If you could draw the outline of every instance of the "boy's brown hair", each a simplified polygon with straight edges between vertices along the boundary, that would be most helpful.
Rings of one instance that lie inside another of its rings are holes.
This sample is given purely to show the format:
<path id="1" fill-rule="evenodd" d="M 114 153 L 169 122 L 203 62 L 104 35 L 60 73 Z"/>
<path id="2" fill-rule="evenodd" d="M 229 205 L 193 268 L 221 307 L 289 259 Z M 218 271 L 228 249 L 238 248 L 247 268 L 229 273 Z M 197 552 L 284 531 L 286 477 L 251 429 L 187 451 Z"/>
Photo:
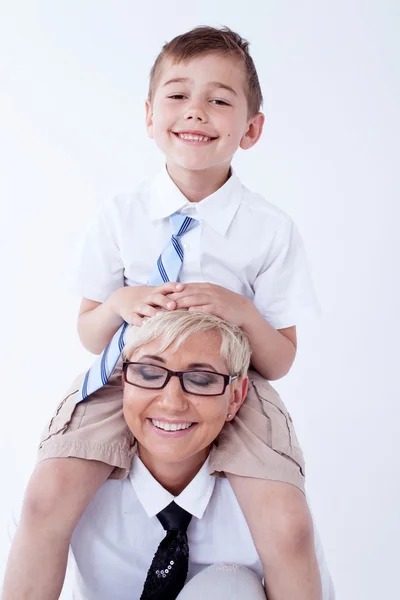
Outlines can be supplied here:
<path id="1" fill-rule="evenodd" d="M 163 60 L 170 59 L 177 64 L 205 54 L 213 52 L 238 58 L 243 63 L 245 74 L 245 91 L 247 98 L 249 118 L 259 113 L 263 99 L 257 72 L 252 58 L 249 53 L 249 43 L 237 33 L 226 27 L 220 29 L 209 26 L 200 26 L 176 37 L 164 45 L 153 66 L 150 73 L 149 97 L 150 103 L 154 96 L 155 88 L 162 69 Z"/>

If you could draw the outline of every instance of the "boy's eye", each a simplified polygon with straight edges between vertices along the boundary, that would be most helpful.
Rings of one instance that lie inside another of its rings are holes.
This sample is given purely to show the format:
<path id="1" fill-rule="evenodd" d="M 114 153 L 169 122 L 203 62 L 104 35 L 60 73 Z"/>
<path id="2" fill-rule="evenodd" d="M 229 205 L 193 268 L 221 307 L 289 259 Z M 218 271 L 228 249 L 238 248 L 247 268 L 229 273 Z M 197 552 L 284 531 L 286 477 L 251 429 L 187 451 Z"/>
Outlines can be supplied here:
<path id="1" fill-rule="evenodd" d="M 218 99 L 214 99 L 210 101 L 212 102 L 210 103 L 220 106 L 228 106 L 230 105 L 226 102 L 222 100 Z"/>
<path id="2" fill-rule="evenodd" d="M 168 98 L 173 99 L 182 99 L 186 97 L 182 94 L 174 94 L 169 96 L 168 97 Z"/>

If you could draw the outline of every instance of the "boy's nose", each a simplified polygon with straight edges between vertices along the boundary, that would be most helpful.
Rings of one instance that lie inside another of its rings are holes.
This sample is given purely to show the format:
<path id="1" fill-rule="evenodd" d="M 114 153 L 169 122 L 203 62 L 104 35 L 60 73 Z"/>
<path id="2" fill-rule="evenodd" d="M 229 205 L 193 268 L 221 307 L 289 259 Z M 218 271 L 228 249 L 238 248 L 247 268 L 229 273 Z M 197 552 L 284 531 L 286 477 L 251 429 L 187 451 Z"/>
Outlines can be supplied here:
<path id="1" fill-rule="evenodd" d="M 207 117 L 205 112 L 201 107 L 197 106 L 197 107 L 193 106 L 187 110 L 185 116 L 184 115 L 185 120 L 191 120 L 196 121 L 205 122 L 207 121 Z"/>

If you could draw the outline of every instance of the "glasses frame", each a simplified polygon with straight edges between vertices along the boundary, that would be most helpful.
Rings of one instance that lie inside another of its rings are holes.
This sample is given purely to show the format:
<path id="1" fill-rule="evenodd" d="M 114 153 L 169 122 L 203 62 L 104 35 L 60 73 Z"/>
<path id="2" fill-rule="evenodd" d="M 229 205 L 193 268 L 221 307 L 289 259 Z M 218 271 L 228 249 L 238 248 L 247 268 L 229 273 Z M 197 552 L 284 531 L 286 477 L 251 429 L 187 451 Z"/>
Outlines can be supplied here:
<path id="1" fill-rule="evenodd" d="M 124 361 L 122 365 L 123 374 L 125 383 L 143 389 L 158 390 L 163 389 L 167 385 L 171 378 L 175 376 L 179 378 L 180 384 L 182 389 L 185 393 L 197 396 L 220 396 L 224 394 L 228 385 L 238 378 L 238 375 L 233 376 L 208 370 L 199 370 L 191 369 L 184 371 L 173 371 L 161 366 L 148 363 L 144 363 L 131 361 Z M 203 394 L 191 392 L 186 389 L 184 384 L 183 375 L 187 373 L 208 373 L 221 376 L 224 378 L 224 387 L 222 392 L 217 394 Z M 152 366 L 167 372 L 167 376 L 164 382 L 161 386 L 153 387 L 142 386 L 137 384 L 131 383 L 127 378 L 127 371 L 130 364 L 146 366 Z"/>

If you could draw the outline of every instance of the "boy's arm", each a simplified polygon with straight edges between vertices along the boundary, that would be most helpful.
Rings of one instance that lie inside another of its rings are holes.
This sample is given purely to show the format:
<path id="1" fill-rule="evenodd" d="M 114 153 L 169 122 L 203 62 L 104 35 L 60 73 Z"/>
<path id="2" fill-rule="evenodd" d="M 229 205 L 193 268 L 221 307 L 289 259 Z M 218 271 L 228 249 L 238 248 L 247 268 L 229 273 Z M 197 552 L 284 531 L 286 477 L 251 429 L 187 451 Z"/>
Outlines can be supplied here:
<path id="1" fill-rule="evenodd" d="M 265 378 L 272 381 L 280 378 L 287 374 L 293 363 L 296 353 L 296 330 L 295 326 L 277 330 L 267 322 L 252 301 L 221 286 L 208 283 L 187 283 L 182 292 L 170 294 L 170 298 L 176 301 L 178 308 L 187 308 L 211 313 L 239 326 L 246 332 L 249 337 L 252 348 L 252 366 Z"/>
<path id="2" fill-rule="evenodd" d="M 274 329 L 265 319 L 254 305 L 250 301 L 244 305 L 242 328 L 249 337 L 252 349 L 251 361 L 254 368 L 265 378 L 271 381 L 279 379 L 286 375 L 289 371 L 294 361 L 296 354 L 297 343 L 296 334 L 296 327 L 294 326 L 278 330 Z"/>
<path id="3" fill-rule="evenodd" d="M 82 344 L 86 349 L 94 354 L 100 354 L 110 340 L 123 322 L 123 319 L 116 313 L 110 310 L 109 300 L 103 303 L 96 302 L 85 298 L 83 298 L 81 302 L 78 318 L 78 333 Z"/>
<path id="4" fill-rule="evenodd" d="M 103 304 L 86 298 L 82 298 L 78 319 L 78 333 L 83 346 L 89 351 L 95 354 L 100 354 L 124 321 L 132 325 L 140 326 L 144 317 L 153 316 L 160 307 L 170 311 L 176 308 L 176 303 L 168 298 L 168 294 L 182 290 L 184 285 L 174 282 L 170 282 L 157 286 L 138 286 L 121 288 L 114 291 Z"/>

